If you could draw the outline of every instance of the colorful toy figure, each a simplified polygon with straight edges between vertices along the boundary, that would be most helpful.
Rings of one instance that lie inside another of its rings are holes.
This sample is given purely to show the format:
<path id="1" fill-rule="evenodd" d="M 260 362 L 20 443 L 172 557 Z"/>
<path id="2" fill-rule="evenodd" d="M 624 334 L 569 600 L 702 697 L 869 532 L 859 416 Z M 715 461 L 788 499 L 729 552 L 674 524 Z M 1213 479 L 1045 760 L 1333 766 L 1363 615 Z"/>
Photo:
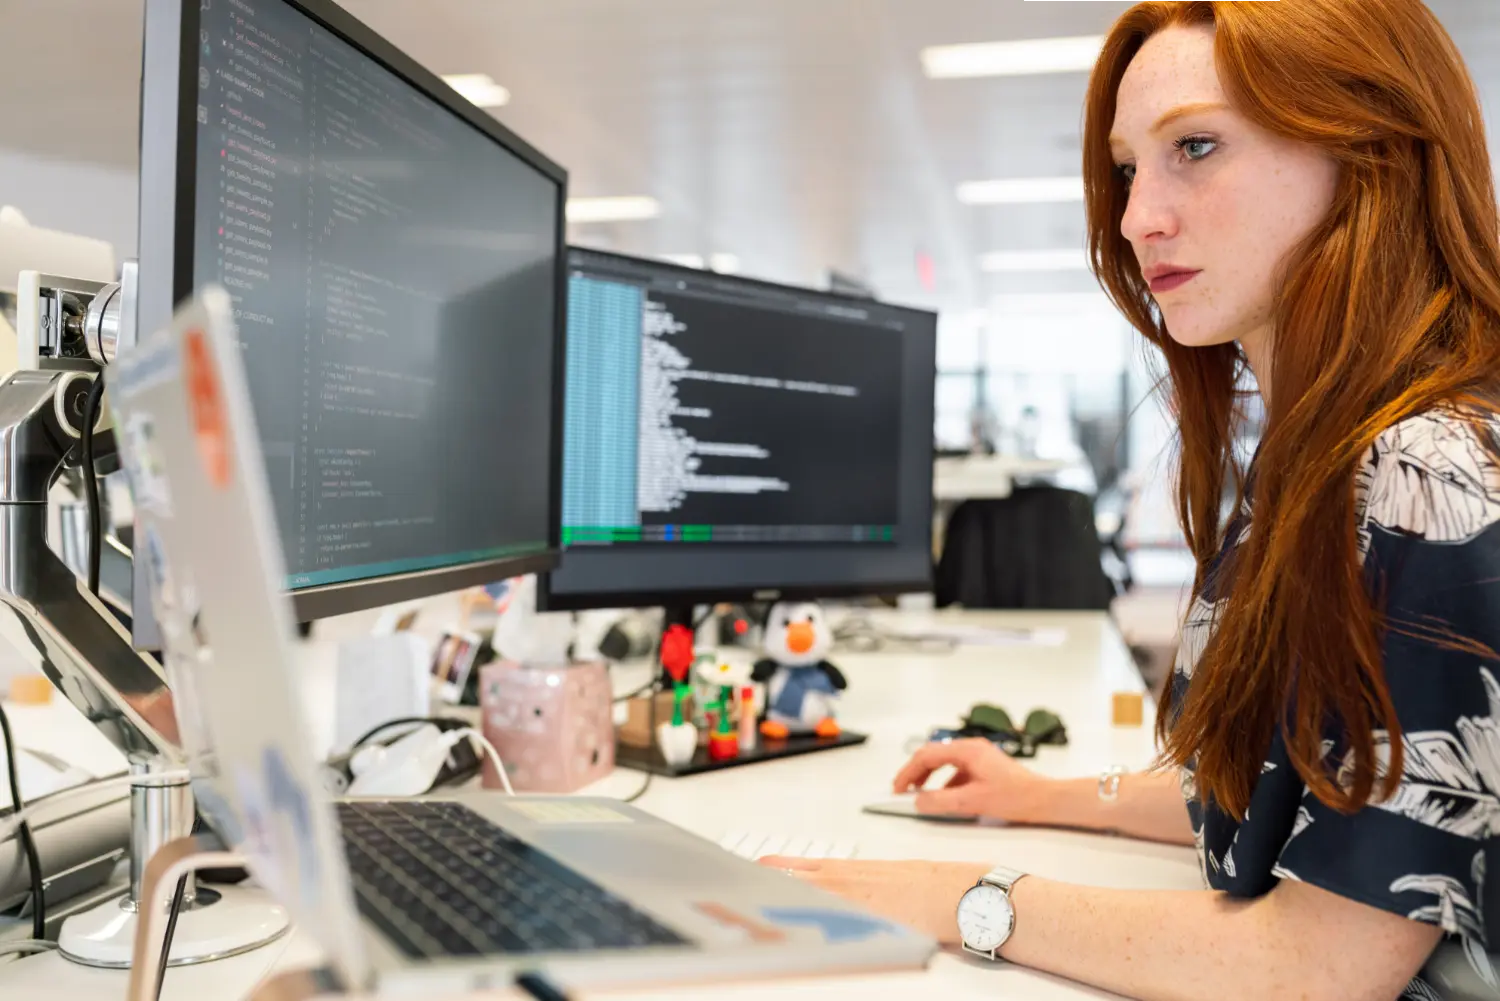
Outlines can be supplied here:
<path id="1" fill-rule="evenodd" d="M 709 726 L 708 752 L 711 760 L 724 760 L 738 757 L 740 749 L 735 723 L 737 704 L 736 697 L 738 690 L 750 682 L 751 670 L 749 666 L 701 659 L 695 669 L 700 681 L 717 689 L 715 699 L 705 705 Z"/>
<path id="2" fill-rule="evenodd" d="M 771 608 L 766 624 L 764 645 L 767 657 L 755 664 L 752 679 L 767 685 L 765 717 L 760 729 L 763 736 L 770 740 L 785 740 L 789 735 L 813 733 L 821 737 L 837 737 L 841 731 L 835 717 L 836 702 L 848 683 L 838 668 L 824 659 L 833 647 L 834 638 L 821 607 L 815 603 L 778 603 Z"/>

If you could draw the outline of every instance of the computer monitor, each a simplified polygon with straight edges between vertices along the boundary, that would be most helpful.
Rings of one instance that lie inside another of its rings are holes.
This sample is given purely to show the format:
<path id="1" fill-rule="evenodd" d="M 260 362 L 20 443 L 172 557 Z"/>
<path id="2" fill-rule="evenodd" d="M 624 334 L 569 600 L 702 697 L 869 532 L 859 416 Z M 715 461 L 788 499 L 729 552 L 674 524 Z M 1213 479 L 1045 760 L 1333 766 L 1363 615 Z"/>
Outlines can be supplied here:
<path id="1" fill-rule="evenodd" d="M 930 587 L 936 314 L 573 247 L 568 254 L 568 340 L 565 389 L 562 561 L 539 590 L 540 607 L 554 609 L 666 605 L 677 614 L 699 602 L 837 597 L 925 590 Z"/>
<path id="2" fill-rule="evenodd" d="M 140 330 L 159 329 L 194 287 L 217 282 L 232 294 L 297 616 L 310 620 L 546 569 L 555 564 L 558 538 L 565 172 L 329 0 L 147 0 L 141 129 Z M 138 559 L 135 642 L 146 649 L 160 645 Z"/>

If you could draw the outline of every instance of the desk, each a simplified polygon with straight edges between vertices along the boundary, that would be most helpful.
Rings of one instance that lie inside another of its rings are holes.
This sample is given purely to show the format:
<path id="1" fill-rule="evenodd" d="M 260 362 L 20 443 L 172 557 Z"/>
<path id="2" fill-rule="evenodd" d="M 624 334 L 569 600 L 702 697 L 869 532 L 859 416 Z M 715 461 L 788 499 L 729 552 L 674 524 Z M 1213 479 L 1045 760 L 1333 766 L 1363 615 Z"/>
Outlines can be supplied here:
<path id="1" fill-rule="evenodd" d="M 1055 878 L 1100 885 L 1190 889 L 1202 887 L 1192 850 L 1068 832 L 944 826 L 861 814 L 860 805 L 888 795 L 888 781 L 907 756 L 906 743 L 932 725 L 952 722 L 976 700 L 993 701 L 1022 716 L 1034 707 L 1049 707 L 1064 717 L 1072 743 L 1067 748 L 1042 748 L 1034 767 L 1047 774 L 1092 774 L 1114 764 L 1144 767 L 1154 754 L 1149 726 L 1122 730 L 1110 726 L 1110 693 L 1143 687 L 1127 651 L 1107 617 L 1098 613 L 926 613 L 935 621 L 1006 627 L 1061 627 L 1068 635 L 1063 645 L 967 648 L 948 653 L 897 651 L 834 657 L 851 681 L 840 715 L 872 738 L 863 746 L 678 780 L 657 779 L 637 805 L 714 841 L 732 830 L 815 835 L 854 841 L 862 859 L 920 857 L 1002 863 Z M 877 1001 L 926 995 L 952 999 L 1044 1001 L 1104 996 L 1033 972 L 942 954 L 924 972 L 787 984 L 713 988 L 716 1001 L 762 998 Z M 240 998 L 267 972 L 315 963 L 318 949 L 304 934 L 298 933 L 246 957 L 167 973 L 166 1001 Z M 103 1001 L 123 994 L 125 975 L 77 968 L 50 954 L 0 966 L 0 995 L 38 1001 Z M 629 795 L 643 779 L 639 773 L 617 771 L 586 792 L 610 796 Z M 674 992 L 653 991 L 648 998 L 702 998 L 702 986 Z M 622 690 L 639 680 L 626 671 L 616 681 Z M 611 996 L 647 1001 L 645 994 Z"/>

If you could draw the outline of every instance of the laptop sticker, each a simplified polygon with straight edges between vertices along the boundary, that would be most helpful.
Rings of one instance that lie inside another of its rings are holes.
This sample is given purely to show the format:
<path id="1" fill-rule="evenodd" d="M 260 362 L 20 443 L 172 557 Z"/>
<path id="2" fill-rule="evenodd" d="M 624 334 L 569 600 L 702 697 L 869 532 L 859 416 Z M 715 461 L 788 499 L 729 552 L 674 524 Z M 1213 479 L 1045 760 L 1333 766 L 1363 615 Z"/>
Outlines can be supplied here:
<path id="1" fill-rule="evenodd" d="M 278 856 L 273 847 L 270 826 L 270 809 L 259 778 L 254 771 L 241 762 L 231 762 L 233 783 L 242 809 L 243 841 L 240 847 L 254 876 L 276 900 L 285 901 L 289 899 L 286 875 L 278 864 Z"/>
<path id="2" fill-rule="evenodd" d="M 318 904 L 321 866 L 311 829 L 311 807 L 304 791 L 296 781 L 280 749 L 269 745 L 261 752 L 261 771 L 259 775 L 242 766 L 236 766 L 235 783 L 243 807 L 244 851 L 257 878 L 276 899 L 288 906 L 308 911 Z"/>
<path id="3" fill-rule="evenodd" d="M 321 883 L 321 858 L 315 842 L 312 827 L 312 809 L 306 791 L 294 776 L 280 748 L 268 745 L 263 751 L 263 764 L 276 831 L 282 841 L 282 858 L 295 859 L 296 871 L 292 874 L 300 910 L 307 912 L 317 905 Z"/>
<path id="4" fill-rule="evenodd" d="M 186 383 L 200 460 L 210 484 L 220 489 L 227 488 L 231 478 L 230 444 L 228 422 L 219 378 L 214 366 L 204 332 L 198 329 L 191 329 L 184 335 L 183 344 Z"/>
<path id="5" fill-rule="evenodd" d="M 774 907 L 761 909 L 761 916 L 773 925 L 784 928 L 799 928 L 819 931 L 827 944 L 858 942 L 886 935 L 901 937 L 905 934 L 900 927 L 892 923 L 846 911 L 801 907 Z"/>
<path id="6" fill-rule="evenodd" d="M 165 517 L 172 517 L 171 495 L 166 478 L 151 417 L 144 413 L 136 413 L 126 420 L 120 430 L 127 443 L 120 451 L 130 484 L 135 505 L 146 511 Z"/>
<path id="7" fill-rule="evenodd" d="M 553 825 L 634 823 L 633 817 L 602 804 L 578 803 L 547 800 L 533 800 L 517 803 L 506 803 L 507 807 L 540 824 Z"/>
<path id="8" fill-rule="evenodd" d="M 695 910 L 718 925 L 736 931 L 742 932 L 745 939 L 751 942 L 763 944 L 773 944 L 785 942 L 787 937 L 785 932 L 736 911 L 725 905 L 714 902 L 697 902 L 692 905 Z"/>

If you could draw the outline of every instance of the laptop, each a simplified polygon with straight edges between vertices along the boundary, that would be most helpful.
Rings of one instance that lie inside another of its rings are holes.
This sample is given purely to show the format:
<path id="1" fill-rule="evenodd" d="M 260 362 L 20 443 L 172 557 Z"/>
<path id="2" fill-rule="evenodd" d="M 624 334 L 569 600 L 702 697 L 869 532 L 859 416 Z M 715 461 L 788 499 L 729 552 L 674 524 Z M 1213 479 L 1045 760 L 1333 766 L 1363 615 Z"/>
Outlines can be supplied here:
<path id="1" fill-rule="evenodd" d="M 245 855 L 252 873 L 325 948 L 331 972 L 349 987 L 427 994 L 507 986 L 522 973 L 540 974 L 565 987 L 590 988 L 921 968 L 937 948 L 933 940 L 878 918 L 781 872 L 765 869 L 622 802 L 606 798 L 514 796 L 478 791 L 404 800 L 333 800 L 322 790 L 298 688 L 296 642 L 276 526 L 228 294 L 214 286 L 182 307 L 171 328 L 149 337 L 112 366 L 109 387 L 122 455 L 131 480 L 158 618 L 163 626 L 166 665 L 201 807 L 219 833 Z"/>

